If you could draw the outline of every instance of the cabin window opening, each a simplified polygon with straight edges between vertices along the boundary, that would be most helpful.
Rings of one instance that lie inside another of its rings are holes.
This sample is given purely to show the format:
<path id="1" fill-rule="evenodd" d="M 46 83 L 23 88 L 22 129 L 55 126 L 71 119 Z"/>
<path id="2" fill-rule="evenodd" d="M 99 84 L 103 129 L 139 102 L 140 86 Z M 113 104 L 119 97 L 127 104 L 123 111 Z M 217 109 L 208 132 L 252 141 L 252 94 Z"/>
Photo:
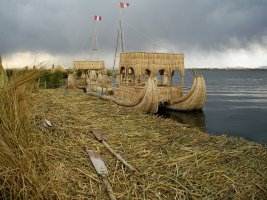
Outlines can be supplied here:
<path id="1" fill-rule="evenodd" d="M 77 70 L 76 75 L 78 78 L 81 78 L 82 74 L 82 70 Z"/>
<path id="2" fill-rule="evenodd" d="M 90 74 L 90 70 L 86 70 L 86 78 L 89 78 Z"/>
<path id="3" fill-rule="evenodd" d="M 180 79 L 179 81 L 180 77 L 179 79 L 179 74 L 178 70 L 173 70 L 175 71 L 172 71 L 171 81 L 171 85 L 174 86 L 180 85 L 179 84 Z"/>
<path id="4" fill-rule="evenodd" d="M 96 81 L 97 79 L 97 75 L 95 70 L 90 70 L 89 72 L 89 76 L 91 81 Z"/>
<path id="5" fill-rule="evenodd" d="M 120 72 L 120 82 L 122 83 L 126 81 L 126 71 L 125 67 L 121 67 Z"/>
<path id="6" fill-rule="evenodd" d="M 144 76 L 144 81 L 146 82 L 149 78 L 151 76 L 151 72 L 148 68 L 147 70 L 146 68 Z"/>
<path id="7" fill-rule="evenodd" d="M 133 68 L 131 67 L 129 68 L 128 69 L 128 80 L 130 83 L 134 83 L 135 81 L 135 73 Z"/>
<path id="8" fill-rule="evenodd" d="M 148 69 L 145 70 L 145 75 L 149 77 L 150 77 L 151 73 L 152 72 Z"/>
<path id="9" fill-rule="evenodd" d="M 163 85 L 164 79 L 164 75 L 166 75 L 165 71 L 166 70 L 162 69 L 158 71 L 157 75 L 158 85 Z"/>

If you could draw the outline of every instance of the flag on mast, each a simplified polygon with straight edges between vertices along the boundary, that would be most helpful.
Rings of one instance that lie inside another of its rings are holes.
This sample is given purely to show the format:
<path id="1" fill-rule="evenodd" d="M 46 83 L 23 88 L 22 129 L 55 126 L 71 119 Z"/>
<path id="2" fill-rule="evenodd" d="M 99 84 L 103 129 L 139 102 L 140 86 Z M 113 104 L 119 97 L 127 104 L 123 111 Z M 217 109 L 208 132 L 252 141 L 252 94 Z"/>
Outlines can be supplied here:
<path id="1" fill-rule="evenodd" d="M 102 16 L 96 16 L 98 15 L 94 16 L 94 20 L 97 21 L 102 21 Z"/>
<path id="2" fill-rule="evenodd" d="M 129 3 L 121 2 L 120 3 L 120 8 L 127 8 L 131 5 Z"/>

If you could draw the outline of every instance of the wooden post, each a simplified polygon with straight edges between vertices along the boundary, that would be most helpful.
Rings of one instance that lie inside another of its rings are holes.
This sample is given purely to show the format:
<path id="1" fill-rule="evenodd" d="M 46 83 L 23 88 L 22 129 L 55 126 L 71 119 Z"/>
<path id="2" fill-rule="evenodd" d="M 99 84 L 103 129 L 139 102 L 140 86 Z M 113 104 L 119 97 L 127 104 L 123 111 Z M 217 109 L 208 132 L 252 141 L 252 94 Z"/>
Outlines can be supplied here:
<path id="1" fill-rule="evenodd" d="M 94 25 L 94 31 L 92 41 L 93 46 L 92 44 L 92 49 L 93 51 L 97 51 L 98 50 L 97 45 L 97 39 L 98 41 L 97 32 L 97 23 L 95 20 Z"/>
<path id="2" fill-rule="evenodd" d="M 182 74 L 181 79 L 181 87 L 183 90 L 184 84 L 184 76 Z"/>
<path id="3" fill-rule="evenodd" d="M 123 31 L 122 18 L 122 10 L 120 7 L 120 17 L 119 21 L 120 33 L 121 49 L 122 52 L 124 52 L 124 35 Z"/>

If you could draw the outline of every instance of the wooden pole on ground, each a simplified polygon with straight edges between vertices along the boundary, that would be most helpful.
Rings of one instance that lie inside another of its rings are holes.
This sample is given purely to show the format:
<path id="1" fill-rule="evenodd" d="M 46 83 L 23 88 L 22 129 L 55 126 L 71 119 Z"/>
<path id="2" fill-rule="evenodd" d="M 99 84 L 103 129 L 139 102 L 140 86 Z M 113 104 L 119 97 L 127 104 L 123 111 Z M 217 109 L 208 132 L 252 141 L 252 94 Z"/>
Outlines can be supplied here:
<path id="1" fill-rule="evenodd" d="M 122 156 L 115 152 L 105 140 L 106 140 L 105 136 L 99 131 L 93 130 L 89 131 L 94 135 L 96 139 L 100 142 L 109 150 L 112 155 L 113 155 L 127 167 L 132 171 L 138 171 L 124 159 L 123 160 Z"/>
<path id="2" fill-rule="evenodd" d="M 97 173 L 102 179 L 103 183 L 104 183 L 105 187 L 110 199 L 112 200 L 116 200 L 116 198 L 114 194 L 111 186 L 108 180 L 108 171 L 106 166 L 104 162 L 100 156 L 100 155 L 93 151 L 88 149 L 86 149 L 86 152 L 90 159 Z"/>

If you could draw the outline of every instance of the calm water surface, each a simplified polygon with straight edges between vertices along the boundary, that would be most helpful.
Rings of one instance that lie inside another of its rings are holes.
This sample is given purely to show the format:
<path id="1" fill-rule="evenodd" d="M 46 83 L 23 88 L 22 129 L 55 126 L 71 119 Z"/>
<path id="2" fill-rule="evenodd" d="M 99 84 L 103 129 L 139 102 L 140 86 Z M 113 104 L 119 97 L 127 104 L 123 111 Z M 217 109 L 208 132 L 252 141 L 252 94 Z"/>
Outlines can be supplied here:
<path id="1" fill-rule="evenodd" d="M 206 105 L 203 112 L 189 114 L 169 111 L 163 115 L 170 117 L 182 123 L 186 123 L 200 128 L 211 134 L 217 135 L 224 134 L 241 137 L 261 143 L 267 144 L 267 70 L 201 70 L 200 72 L 205 76 L 207 84 L 207 93 L 208 97 Z M 186 75 L 186 86 L 191 88 L 192 80 L 192 74 L 191 70 L 187 70 Z"/>

